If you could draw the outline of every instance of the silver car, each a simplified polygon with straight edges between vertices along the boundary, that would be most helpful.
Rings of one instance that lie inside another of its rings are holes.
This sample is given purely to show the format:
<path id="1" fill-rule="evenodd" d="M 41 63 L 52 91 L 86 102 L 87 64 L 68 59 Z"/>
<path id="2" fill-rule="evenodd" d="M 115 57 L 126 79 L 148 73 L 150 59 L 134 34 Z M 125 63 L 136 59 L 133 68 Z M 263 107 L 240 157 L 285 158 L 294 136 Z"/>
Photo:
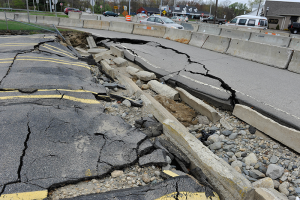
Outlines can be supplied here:
<path id="1" fill-rule="evenodd" d="M 153 25 L 162 26 L 169 28 L 179 29 L 183 30 L 184 29 L 183 26 L 180 25 L 175 23 L 175 22 L 170 19 L 166 17 L 156 16 L 151 16 L 147 19 L 143 20 L 140 21 L 141 24 Z"/>

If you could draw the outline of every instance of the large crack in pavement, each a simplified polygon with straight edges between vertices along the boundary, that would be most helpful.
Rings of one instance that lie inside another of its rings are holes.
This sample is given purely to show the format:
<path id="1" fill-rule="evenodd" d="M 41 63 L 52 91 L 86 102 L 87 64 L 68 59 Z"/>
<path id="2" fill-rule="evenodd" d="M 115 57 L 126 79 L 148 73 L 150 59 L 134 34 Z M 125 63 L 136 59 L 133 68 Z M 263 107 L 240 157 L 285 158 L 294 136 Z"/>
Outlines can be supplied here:
<path id="1" fill-rule="evenodd" d="M 123 38 L 118 38 L 98 37 L 94 36 L 97 43 L 98 44 L 106 46 L 106 48 L 109 48 L 109 44 L 108 46 L 107 43 L 112 42 L 116 44 L 120 44 L 125 43 L 143 45 L 150 43 L 155 43 L 157 47 L 174 51 L 177 54 L 185 55 L 188 63 L 191 64 L 196 64 L 201 66 L 206 72 L 206 73 L 197 72 L 189 70 L 188 71 L 185 67 L 175 72 L 172 72 L 166 75 L 163 76 L 166 77 L 170 76 L 169 77 L 174 74 L 180 75 L 178 74 L 181 72 L 187 72 L 191 74 L 195 74 L 204 76 L 218 81 L 221 83 L 220 86 L 231 94 L 229 98 L 230 103 L 232 107 L 239 103 L 236 97 L 236 91 L 229 86 L 224 80 L 219 77 L 212 75 L 214 74 L 209 74 L 209 69 L 203 64 L 199 62 L 191 60 L 191 57 L 186 53 L 179 51 L 176 49 L 165 46 L 157 42 L 133 39 Z M 135 58 L 139 56 L 134 50 L 126 47 L 127 46 L 122 45 L 121 48 L 119 45 L 119 48 L 126 50 L 130 52 L 134 55 L 134 60 L 132 61 L 136 63 L 136 62 Z M 104 39 L 107 42 L 103 42 Z"/>

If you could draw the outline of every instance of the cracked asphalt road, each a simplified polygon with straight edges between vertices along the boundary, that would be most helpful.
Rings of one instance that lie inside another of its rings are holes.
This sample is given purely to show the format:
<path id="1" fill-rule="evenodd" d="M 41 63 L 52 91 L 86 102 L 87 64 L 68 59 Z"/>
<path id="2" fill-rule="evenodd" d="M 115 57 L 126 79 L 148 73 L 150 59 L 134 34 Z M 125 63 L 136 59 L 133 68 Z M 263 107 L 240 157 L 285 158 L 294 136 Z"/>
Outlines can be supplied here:
<path id="1" fill-rule="evenodd" d="M 0 198 L 8 194 L 26 192 L 47 190 L 65 184 L 103 176 L 111 171 L 134 163 L 138 158 L 138 146 L 146 139 L 146 135 L 125 122 L 122 118 L 105 114 L 104 109 L 100 102 L 95 99 L 95 94 L 105 92 L 105 87 L 94 82 L 91 73 L 92 67 L 81 61 L 75 60 L 72 52 L 58 43 L 53 42 L 53 36 L 46 40 L 44 36 L 12 37 L 7 48 L 7 53 L 1 53 L 0 90 L 0 108 L 1 118 L 0 125 L 1 129 L 0 136 Z M 19 46 L 22 41 L 29 41 L 34 44 L 29 45 Z"/>
<path id="2" fill-rule="evenodd" d="M 171 58 L 181 64 L 183 70 L 186 66 L 182 56 L 175 52 L 171 55 L 167 53 L 169 58 L 165 60 L 165 50 L 154 46 L 153 43 L 159 44 L 165 47 L 171 48 L 189 55 L 190 59 L 195 62 L 202 63 L 209 70 L 209 74 L 222 80 L 235 91 L 235 100 L 240 103 L 249 106 L 270 117 L 284 125 L 300 130 L 300 108 L 298 99 L 300 95 L 298 88 L 300 87 L 300 75 L 295 73 L 250 61 L 211 51 L 159 38 L 114 32 L 101 30 L 74 28 L 78 30 L 89 32 L 98 37 L 105 38 L 126 39 L 121 45 L 138 54 L 141 52 L 143 59 L 137 58 L 134 60 L 140 61 L 151 70 L 164 76 L 174 69 L 178 70 L 180 67 L 168 64 L 168 60 Z M 178 85 L 187 89 L 193 94 L 198 96 L 204 99 L 208 96 L 210 100 L 221 103 L 223 105 L 230 105 L 229 97 L 233 94 L 221 87 L 221 83 L 199 74 L 186 73 L 186 77 L 178 76 Z M 153 45 L 141 44 L 129 44 L 130 39 L 148 41 Z M 150 64 L 155 63 L 156 68 Z"/>

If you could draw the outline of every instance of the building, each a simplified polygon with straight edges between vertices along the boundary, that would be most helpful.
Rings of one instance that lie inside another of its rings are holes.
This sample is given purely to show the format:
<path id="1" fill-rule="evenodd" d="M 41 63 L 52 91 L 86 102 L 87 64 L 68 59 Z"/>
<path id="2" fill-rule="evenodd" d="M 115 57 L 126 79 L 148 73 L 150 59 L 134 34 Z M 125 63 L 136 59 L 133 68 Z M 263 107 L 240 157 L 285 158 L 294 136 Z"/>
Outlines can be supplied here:
<path id="1" fill-rule="evenodd" d="M 269 27 L 270 29 L 274 29 L 278 28 L 281 30 L 287 29 L 289 24 L 293 22 L 300 22 L 300 0 L 298 1 L 280 1 L 268 0 L 265 2 L 264 11 L 264 16 L 268 18 Z"/>
<path id="2" fill-rule="evenodd" d="M 202 14 L 204 18 L 209 17 L 209 12 L 204 11 L 200 11 L 195 7 L 179 5 L 179 6 L 174 7 L 172 6 L 169 7 L 169 13 L 171 13 L 177 15 L 186 15 L 190 18 L 192 18 L 199 19 Z"/>
<path id="3" fill-rule="evenodd" d="M 157 8 L 146 7 L 142 7 L 138 9 L 137 12 L 138 13 L 145 13 L 146 15 L 159 14 L 160 14 L 160 10 Z"/>

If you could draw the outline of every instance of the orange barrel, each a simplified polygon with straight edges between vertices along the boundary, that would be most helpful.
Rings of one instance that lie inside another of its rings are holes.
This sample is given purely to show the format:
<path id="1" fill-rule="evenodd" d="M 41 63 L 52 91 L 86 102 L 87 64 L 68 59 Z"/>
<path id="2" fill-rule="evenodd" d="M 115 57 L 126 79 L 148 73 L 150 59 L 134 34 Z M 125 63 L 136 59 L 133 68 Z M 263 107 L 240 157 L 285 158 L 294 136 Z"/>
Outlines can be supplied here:
<path id="1" fill-rule="evenodd" d="M 131 21 L 131 16 L 130 15 L 126 15 L 126 21 Z"/>

